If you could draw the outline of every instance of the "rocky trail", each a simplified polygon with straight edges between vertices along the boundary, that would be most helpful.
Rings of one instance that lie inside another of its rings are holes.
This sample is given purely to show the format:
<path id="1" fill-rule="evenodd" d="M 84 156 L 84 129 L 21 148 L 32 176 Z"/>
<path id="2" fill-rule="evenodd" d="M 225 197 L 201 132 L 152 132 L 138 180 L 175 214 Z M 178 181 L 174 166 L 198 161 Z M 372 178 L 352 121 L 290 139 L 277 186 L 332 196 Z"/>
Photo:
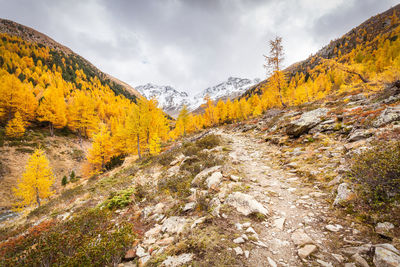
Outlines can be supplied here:
<path id="1" fill-rule="evenodd" d="M 339 250 L 337 242 L 339 238 L 350 246 L 368 243 L 356 228 L 346 226 L 349 222 L 344 218 L 335 217 L 326 198 L 327 194 L 319 190 L 317 186 L 312 187 L 306 184 L 293 172 L 280 168 L 273 164 L 272 155 L 277 152 L 276 148 L 244 134 L 222 133 L 223 137 L 230 141 L 233 150 L 229 155 L 243 174 L 243 182 L 249 186 L 247 194 L 252 196 L 261 203 L 268 208 L 269 212 L 266 220 L 262 222 L 252 223 L 252 228 L 256 230 L 254 235 L 258 237 L 258 241 L 253 242 L 258 246 L 250 252 L 248 260 L 250 266 L 299 266 L 303 265 L 334 266 L 344 263 L 346 253 Z M 247 229 L 243 229 L 243 233 L 251 232 Z M 309 255 L 315 256 L 310 260 Z M 357 258 L 360 262 L 364 260 Z"/>
<path id="2" fill-rule="evenodd" d="M 400 266 L 400 252 L 392 245 L 377 237 L 372 228 L 354 219 L 351 215 L 347 215 L 332 204 L 334 196 L 318 181 L 308 182 L 291 167 L 277 163 L 276 159 L 282 152 L 279 146 L 271 145 L 252 132 L 243 133 L 225 128 L 213 129 L 213 134 L 220 136 L 225 144 L 224 149 L 220 146 L 208 151 L 217 156 L 225 155 L 225 163 L 221 166 L 216 166 L 203 170 L 192 180 L 190 190 L 193 194 L 181 203 L 180 213 L 173 215 L 167 213 L 168 202 L 160 202 L 154 207 L 146 206 L 142 212 L 145 216 L 144 220 L 156 220 L 155 224 L 144 233 L 144 238 L 134 250 L 133 257 L 138 257 L 139 266 L 147 265 L 154 266 L 273 266 L 343 266 L 347 267 L 358 266 Z M 188 239 L 200 243 L 205 242 L 203 236 L 213 236 L 218 234 L 217 241 L 206 243 L 201 253 L 191 248 L 176 252 Z M 191 158 L 182 156 L 171 163 L 166 173 L 174 172 Z M 200 196 L 206 196 L 208 200 L 208 212 L 199 215 L 196 211 Z M 236 259 L 230 263 L 220 261 L 208 263 L 210 258 L 228 257 Z M 213 242 L 219 244 L 218 252 L 213 253 Z M 204 257 L 205 262 L 199 264 L 199 258 Z M 166 251 L 176 251 L 171 257 Z M 153 260 L 165 255 L 162 261 Z M 120 266 L 131 266 L 129 262 Z M 206 257 L 203 253 L 215 255 Z"/>

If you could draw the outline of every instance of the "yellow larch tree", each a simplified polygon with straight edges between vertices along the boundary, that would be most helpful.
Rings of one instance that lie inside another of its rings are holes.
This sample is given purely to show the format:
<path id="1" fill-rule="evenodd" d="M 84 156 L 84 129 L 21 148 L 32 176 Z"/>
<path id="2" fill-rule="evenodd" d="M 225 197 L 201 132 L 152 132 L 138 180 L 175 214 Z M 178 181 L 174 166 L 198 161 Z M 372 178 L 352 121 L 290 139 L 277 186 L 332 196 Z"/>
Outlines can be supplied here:
<path id="1" fill-rule="evenodd" d="M 49 86 L 46 90 L 37 110 L 37 119 L 40 121 L 45 121 L 49 123 L 49 127 L 51 136 L 55 135 L 54 134 L 54 128 L 58 128 L 58 129 L 62 128 L 66 125 L 67 121 L 67 117 L 66 116 L 67 112 L 66 104 L 64 98 L 64 94 L 61 88 L 58 88 L 54 86 Z"/>
<path id="2" fill-rule="evenodd" d="M 178 124 L 182 125 L 183 131 L 183 136 L 186 136 L 188 126 L 189 122 L 189 112 L 186 105 L 184 105 L 181 110 L 178 116 L 177 120 L 177 124 L 180 123 Z"/>
<path id="3" fill-rule="evenodd" d="M 14 116 L 14 118 L 7 123 L 6 128 L 6 135 L 9 137 L 17 138 L 23 136 L 23 135 L 25 132 L 25 123 L 22 118 L 22 117 L 18 111 L 17 111 Z"/>
<path id="4" fill-rule="evenodd" d="M 36 203 L 39 207 L 43 200 L 49 197 L 54 193 L 51 189 L 52 184 L 53 185 L 55 178 L 49 165 L 49 162 L 45 155 L 43 150 L 39 149 L 36 149 L 29 159 L 25 170 L 16 188 L 13 189 L 16 197 L 19 200 L 16 204 L 17 209 L 27 206 L 31 206 Z"/>
<path id="5" fill-rule="evenodd" d="M 106 163 L 110 160 L 113 155 L 113 152 L 111 140 L 111 134 L 106 125 L 105 124 L 101 124 L 98 131 L 95 135 L 94 133 L 92 147 L 88 152 L 87 160 L 93 165 L 95 172 L 100 173 L 105 167 Z"/>

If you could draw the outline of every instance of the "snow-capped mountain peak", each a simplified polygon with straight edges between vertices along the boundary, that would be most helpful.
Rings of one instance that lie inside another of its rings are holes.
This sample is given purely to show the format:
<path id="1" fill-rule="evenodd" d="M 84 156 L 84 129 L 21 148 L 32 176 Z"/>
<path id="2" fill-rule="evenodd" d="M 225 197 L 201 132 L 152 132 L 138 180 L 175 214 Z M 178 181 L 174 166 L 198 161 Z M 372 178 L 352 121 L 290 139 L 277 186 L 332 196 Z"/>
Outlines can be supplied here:
<path id="1" fill-rule="evenodd" d="M 191 112 L 196 109 L 205 102 L 203 98 L 207 95 L 213 100 L 232 98 L 238 97 L 239 96 L 252 86 L 260 82 L 259 78 L 252 80 L 233 77 L 229 77 L 227 80 L 214 86 L 207 88 L 201 92 L 193 96 L 189 96 L 186 92 L 181 92 L 170 86 L 162 86 L 149 83 L 135 88 L 137 90 L 148 99 L 152 98 L 156 98 L 160 107 L 167 113 L 172 116 L 176 116 L 185 104 Z"/>

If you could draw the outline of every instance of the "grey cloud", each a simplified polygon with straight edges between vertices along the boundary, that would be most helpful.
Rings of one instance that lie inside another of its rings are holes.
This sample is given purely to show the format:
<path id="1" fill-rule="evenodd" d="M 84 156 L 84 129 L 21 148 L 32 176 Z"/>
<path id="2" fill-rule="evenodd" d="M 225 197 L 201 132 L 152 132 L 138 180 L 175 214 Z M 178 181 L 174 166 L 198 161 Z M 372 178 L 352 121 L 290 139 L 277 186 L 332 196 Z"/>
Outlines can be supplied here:
<path id="1" fill-rule="evenodd" d="M 27 1 L 19 0 L 12 1 L 0 0 L 0 17 L 8 18 L 39 30 L 83 56 L 103 70 L 134 86 L 149 82 L 161 84 L 169 84 L 185 91 L 194 93 L 224 80 L 230 76 L 249 77 L 247 78 L 264 77 L 262 54 L 267 52 L 267 41 L 277 34 L 283 36 L 286 53 L 286 65 L 305 58 L 316 51 L 332 39 L 336 38 L 369 17 L 385 10 L 396 3 L 390 0 L 328 0 L 324 1 L 312 0 L 295 1 L 267 0 L 151 0 L 147 1 L 131 0 L 91 0 L 87 1 L 69 0 L 62 1 L 48 0 Z"/>

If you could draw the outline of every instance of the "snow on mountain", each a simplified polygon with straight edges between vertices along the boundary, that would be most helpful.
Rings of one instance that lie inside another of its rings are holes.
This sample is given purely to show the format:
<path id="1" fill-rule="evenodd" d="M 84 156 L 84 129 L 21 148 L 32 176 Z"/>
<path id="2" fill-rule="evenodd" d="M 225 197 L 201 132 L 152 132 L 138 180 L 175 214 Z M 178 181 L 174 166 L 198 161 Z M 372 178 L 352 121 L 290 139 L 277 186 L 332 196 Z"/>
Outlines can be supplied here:
<path id="1" fill-rule="evenodd" d="M 252 86 L 260 82 L 259 78 L 254 80 L 229 77 L 226 81 L 214 86 L 208 88 L 193 96 L 189 96 L 187 93 L 179 91 L 170 86 L 160 86 L 149 83 L 135 88 L 137 90 L 148 99 L 153 97 L 157 99 L 160 108 L 161 108 L 168 114 L 172 116 L 177 116 L 183 105 L 187 105 L 188 109 L 192 111 L 198 108 L 201 104 L 205 103 L 204 98 L 207 94 L 213 100 L 232 98 L 238 97 L 239 96 Z"/>
<path id="2" fill-rule="evenodd" d="M 174 117 L 177 110 L 178 111 L 185 105 L 190 106 L 188 94 L 184 92 L 180 92 L 170 86 L 161 86 L 148 83 L 148 84 L 140 86 L 134 88 L 141 93 L 145 97 L 148 99 L 154 98 L 158 101 L 159 107 L 163 109 L 166 113 Z"/>

